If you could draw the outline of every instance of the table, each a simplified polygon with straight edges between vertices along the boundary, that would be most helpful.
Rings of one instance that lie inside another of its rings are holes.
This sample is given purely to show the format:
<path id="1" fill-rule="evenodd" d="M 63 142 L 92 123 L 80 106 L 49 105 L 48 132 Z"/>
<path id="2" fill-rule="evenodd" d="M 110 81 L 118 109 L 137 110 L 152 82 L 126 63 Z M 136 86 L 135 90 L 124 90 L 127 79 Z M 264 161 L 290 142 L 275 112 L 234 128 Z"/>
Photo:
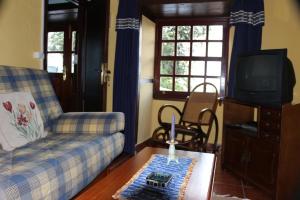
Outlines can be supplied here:
<path id="1" fill-rule="evenodd" d="M 78 200 L 90 200 L 95 199 L 100 200 L 111 200 L 113 195 L 116 191 L 130 180 L 133 175 L 149 160 L 152 154 L 168 154 L 168 149 L 155 148 L 147 147 L 132 157 L 116 168 L 106 176 L 98 181 L 94 182 L 90 185 L 74 199 Z M 185 197 L 186 200 L 205 200 L 210 199 L 212 194 L 216 160 L 216 158 L 214 154 L 195 152 L 185 151 L 181 151 L 177 150 L 176 153 L 179 156 L 184 156 L 197 159 L 198 161 L 196 165 L 195 165 L 186 190 Z"/>

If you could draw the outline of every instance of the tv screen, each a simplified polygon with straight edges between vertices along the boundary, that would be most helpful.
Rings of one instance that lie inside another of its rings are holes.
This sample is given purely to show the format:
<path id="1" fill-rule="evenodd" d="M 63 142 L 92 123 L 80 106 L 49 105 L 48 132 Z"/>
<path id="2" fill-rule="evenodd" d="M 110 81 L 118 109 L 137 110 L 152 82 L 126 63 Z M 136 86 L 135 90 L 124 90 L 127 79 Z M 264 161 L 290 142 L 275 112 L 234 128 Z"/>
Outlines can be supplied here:
<path id="1" fill-rule="evenodd" d="M 246 102 L 260 105 L 273 106 L 279 106 L 285 103 L 292 101 L 293 97 L 293 88 L 295 84 L 295 77 L 292 65 L 290 61 L 287 57 L 287 49 L 276 49 L 272 50 L 263 50 L 247 55 L 243 55 L 238 58 L 235 74 L 236 83 L 234 86 L 234 91 L 233 98 Z"/>

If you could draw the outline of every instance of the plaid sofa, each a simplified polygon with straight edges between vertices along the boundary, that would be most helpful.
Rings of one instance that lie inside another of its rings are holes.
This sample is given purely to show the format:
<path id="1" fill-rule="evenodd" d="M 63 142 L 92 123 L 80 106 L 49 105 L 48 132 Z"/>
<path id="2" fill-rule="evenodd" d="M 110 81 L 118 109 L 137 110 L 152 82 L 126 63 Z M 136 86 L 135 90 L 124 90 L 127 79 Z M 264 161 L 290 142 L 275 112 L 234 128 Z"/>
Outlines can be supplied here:
<path id="1" fill-rule="evenodd" d="M 41 113 L 45 130 L 49 132 L 47 137 L 34 142 L 9 152 L 0 149 L 0 199 L 65 199 L 70 199 L 86 186 L 122 152 L 124 147 L 124 136 L 121 132 L 124 128 L 124 113 L 103 113 L 99 112 L 83 113 L 63 113 L 50 82 L 47 72 L 40 70 L 4 66 L 0 66 L 0 92 L 4 93 L 16 91 L 30 91 L 34 98 Z"/>

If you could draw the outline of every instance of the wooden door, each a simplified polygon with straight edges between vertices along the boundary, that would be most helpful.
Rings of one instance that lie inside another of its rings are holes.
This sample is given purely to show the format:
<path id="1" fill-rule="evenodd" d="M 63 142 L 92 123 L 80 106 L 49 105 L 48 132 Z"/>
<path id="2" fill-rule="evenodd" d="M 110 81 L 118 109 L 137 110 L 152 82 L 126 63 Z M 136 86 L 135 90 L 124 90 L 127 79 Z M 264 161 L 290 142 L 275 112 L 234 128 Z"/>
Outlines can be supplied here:
<path id="1" fill-rule="evenodd" d="M 83 34 L 80 35 L 80 44 L 81 48 L 80 57 L 81 61 L 82 96 L 83 100 L 82 105 L 84 111 L 101 111 L 105 110 L 106 100 L 106 84 L 104 75 L 107 71 L 106 65 L 107 61 L 107 54 L 108 48 L 107 44 L 108 22 L 108 15 L 109 5 L 107 0 L 95 0 L 91 1 L 82 3 L 79 9 L 79 15 L 82 19 L 79 32 Z"/>
<path id="2" fill-rule="evenodd" d="M 49 25 L 47 31 L 47 39 L 46 62 L 46 68 L 49 73 L 54 89 L 64 111 L 65 112 L 74 111 L 76 106 L 76 101 L 75 103 L 77 89 L 76 84 L 77 61 L 76 40 L 77 31 L 74 25 L 70 24 L 62 24 L 60 25 Z"/>

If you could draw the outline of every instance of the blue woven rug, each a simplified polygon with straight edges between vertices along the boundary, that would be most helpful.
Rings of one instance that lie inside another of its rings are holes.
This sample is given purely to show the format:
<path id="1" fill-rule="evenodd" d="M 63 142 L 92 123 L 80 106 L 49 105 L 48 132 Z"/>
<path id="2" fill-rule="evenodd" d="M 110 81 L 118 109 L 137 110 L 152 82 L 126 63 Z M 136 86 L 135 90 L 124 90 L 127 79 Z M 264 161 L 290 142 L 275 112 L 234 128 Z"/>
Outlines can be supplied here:
<path id="1" fill-rule="evenodd" d="M 153 155 L 140 171 L 135 174 L 132 179 L 113 195 L 113 199 L 128 200 L 155 200 L 159 199 L 164 200 L 171 200 L 182 199 L 184 195 L 187 183 L 191 174 L 195 161 L 190 158 L 179 158 L 179 164 L 173 161 L 167 165 L 168 156 L 163 155 Z M 171 173 L 173 177 L 167 188 L 157 188 L 146 185 L 146 178 L 152 171 L 157 172 L 164 172 Z"/>

